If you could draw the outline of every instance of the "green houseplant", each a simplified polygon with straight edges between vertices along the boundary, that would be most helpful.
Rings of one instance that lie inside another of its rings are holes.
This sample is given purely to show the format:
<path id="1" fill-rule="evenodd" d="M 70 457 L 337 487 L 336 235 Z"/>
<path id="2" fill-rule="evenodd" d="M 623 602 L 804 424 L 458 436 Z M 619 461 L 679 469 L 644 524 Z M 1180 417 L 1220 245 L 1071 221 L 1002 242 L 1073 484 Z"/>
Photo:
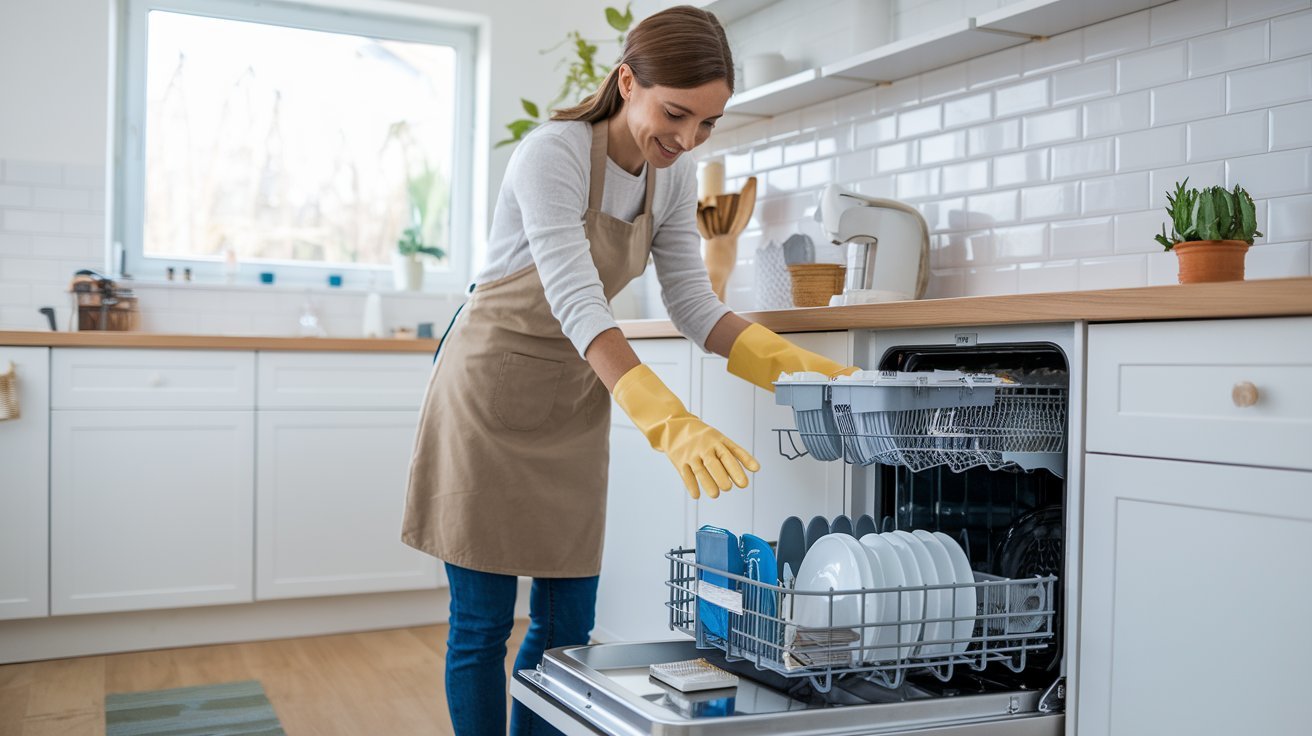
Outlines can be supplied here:
<path id="1" fill-rule="evenodd" d="M 1173 228 L 1168 236 L 1165 226 L 1155 238 L 1166 250 L 1175 251 L 1179 260 L 1179 283 L 1191 283 L 1244 280 L 1244 257 L 1255 238 L 1263 234 L 1256 229 L 1255 205 L 1251 196 L 1237 184 L 1232 191 L 1217 186 L 1200 189 L 1187 188 L 1187 178 L 1182 182 L 1178 182 L 1174 193 L 1167 192 L 1167 211 Z"/>
<path id="2" fill-rule="evenodd" d="M 574 56 L 568 60 L 565 78 L 558 94 L 545 108 L 548 112 L 565 101 L 579 99 L 596 91 L 610 71 L 610 67 L 597 62 L 598 42 L 584 38 L 580 32 L 576 30 L 567 34 L 566 38 L 556 45 L 540 52 L 547 55 L 564 45 L 568 45 L 574 50 Z M 544 108 L 527 99 L 521 98 L 521 105 L 526 116 L 506 124 L 510 136 L 495 145 L 499 147 L 516 143 L 544 121 L 541 115 Z M 605 7 L 605 15 L 608 25 L 619 33 L 616 43 L 622 49 L 626 33 L 634 20 L 630 5 L 626 5 L 623 12 L 611 7 Z"/>

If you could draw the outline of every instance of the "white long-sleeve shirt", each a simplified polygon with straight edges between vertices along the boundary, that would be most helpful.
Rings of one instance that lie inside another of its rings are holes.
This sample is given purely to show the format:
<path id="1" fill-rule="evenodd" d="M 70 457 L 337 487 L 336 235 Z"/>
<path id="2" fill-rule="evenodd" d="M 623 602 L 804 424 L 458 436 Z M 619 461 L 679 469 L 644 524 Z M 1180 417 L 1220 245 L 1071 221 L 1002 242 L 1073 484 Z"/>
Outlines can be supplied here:
<path id="1" fill-rule="evenodd" d="M 502 278 L 535 263 L 551 310 L 581 357 L 597 334 L 617 326 L 591 256 L 582 221 L 589 197 L 591 125 L 578 121 L 548 121 L 534 130 L 519 143 L 509 162 L 495 208 L 489 241 L 488 262 L 476 278 L 476 284 Z M 671 167 L 657 171 L 653 204 L 654 233 L 652 254 L 665 305 L 675 329 L 704 348 L 709 331 L 729 310 L 713 293 L 700 252 L 700 236 L 695 225 L 697 184 L 694 160 L 685 154 Z M 602 211 L 629 222 L 641 213 L 645 191 L 646 168 L 635 177 L 607 158 Z"/>

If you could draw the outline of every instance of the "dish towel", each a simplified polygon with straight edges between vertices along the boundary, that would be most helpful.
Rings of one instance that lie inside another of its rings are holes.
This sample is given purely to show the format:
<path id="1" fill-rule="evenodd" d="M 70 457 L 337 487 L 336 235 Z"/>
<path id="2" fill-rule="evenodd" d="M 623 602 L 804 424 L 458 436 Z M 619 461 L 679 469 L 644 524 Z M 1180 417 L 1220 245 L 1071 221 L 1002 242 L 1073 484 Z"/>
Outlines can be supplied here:
<path id="1" fill-rule="evenodd" d="M 791 277 L 786 264 L 782 245 L 772 240 L 766 245 L 758 249 L 755 256 L 756 308 L 762 310 L 788 309 L 793 306 L 791 286 Z"/>
<path id="2" fill-rule="evenodd" d="M 171 689 L 107 695 L 105 702 L 106 736 L 175 736 L 203 734 L 217 736 L 286 736 L 259 682 L 254 680 Z"/>
<path id="3" fill-rule="evenodd" d="M 0 374 L 0 421 L 18 419 L 20 415 L 18 396 L 18 381 L 15 364 L 10 361 L 6 372 Z"/>

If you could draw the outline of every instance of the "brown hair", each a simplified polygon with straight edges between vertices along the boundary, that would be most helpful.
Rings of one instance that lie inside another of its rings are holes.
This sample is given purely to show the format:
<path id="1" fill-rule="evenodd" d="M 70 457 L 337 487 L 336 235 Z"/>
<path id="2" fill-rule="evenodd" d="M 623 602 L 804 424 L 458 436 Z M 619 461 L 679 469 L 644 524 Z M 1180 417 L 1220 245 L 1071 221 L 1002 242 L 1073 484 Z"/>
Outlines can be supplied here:
<path id="1" fill-rule="evenodd" d="M 683 89 L 692 88 L 719 79 L 725 80 L 732 93 L 734 86 L 733 60 L 725 31 L 714 14 L 693 6 L 683 5 L 669 8 L 647 17 L 628 33 L 621 56 L 602 83 L 601 88 L 575 106 L 553 111 L 551 120 L 579 120 L 592 123 L 609 118 L 619 111 L 624 101 L 619 91 L 618 72 L 620 65 L 628 64 L 638 84 L 646 88 L 657 85 Z"/>

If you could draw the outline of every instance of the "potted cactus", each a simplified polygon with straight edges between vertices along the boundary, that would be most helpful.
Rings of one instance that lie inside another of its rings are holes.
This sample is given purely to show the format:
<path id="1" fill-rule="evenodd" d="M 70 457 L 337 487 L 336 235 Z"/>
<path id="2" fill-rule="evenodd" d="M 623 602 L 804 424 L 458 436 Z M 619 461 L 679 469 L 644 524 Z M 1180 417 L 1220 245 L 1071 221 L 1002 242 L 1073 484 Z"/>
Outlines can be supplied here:
<path id="1" fill-rule="evenodd" d="M 1200 190 L 1186 188 L 1187 179 L 1177 184 L 1175 193 L 1167 192 L 1167 212 L 1171 219 L 1172 229 L 1168 237 L 1164 224 L 1162 233 L 1154 237 L 1165 249 L 1175 251 L 1179 260 L 1179 283 L 1193 283 L 1244 280 L 1244 256 L 1255 238 L 1263 234 L 1256 230 L 1255 205 L 1250 195 L 1238 185 L 1231 191 L 1221 187 L 1211 187 Z"/>

